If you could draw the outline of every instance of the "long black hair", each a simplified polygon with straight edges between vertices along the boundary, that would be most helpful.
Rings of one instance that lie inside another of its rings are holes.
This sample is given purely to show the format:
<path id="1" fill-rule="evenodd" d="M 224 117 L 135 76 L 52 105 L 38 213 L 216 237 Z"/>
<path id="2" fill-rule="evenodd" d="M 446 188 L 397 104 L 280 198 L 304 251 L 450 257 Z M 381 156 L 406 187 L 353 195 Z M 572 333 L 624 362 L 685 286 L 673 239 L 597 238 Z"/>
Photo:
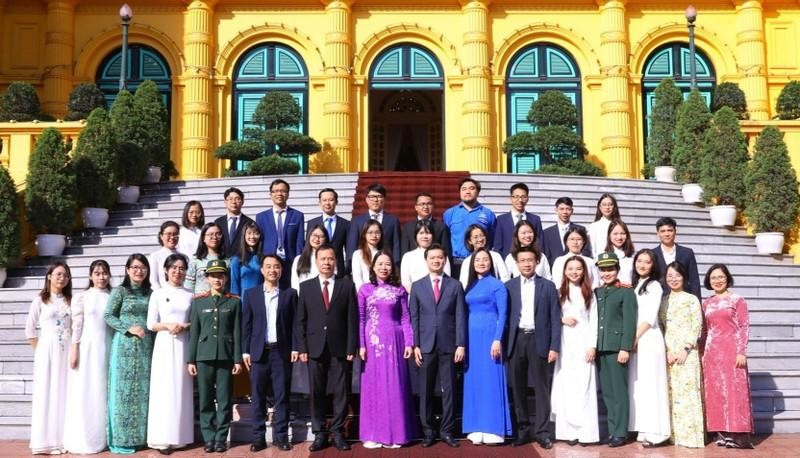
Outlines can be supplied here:
<path id="1" fill-rule="evenodd" d="M 89 283 L 87 289 L 93 288 L 94 286 L 91 275 L 95 268 L 100 267 L 105 270 L 109 277 L 109 280 L 105 289 L 110 292 L 112 288 L 111 285 L 111 272 L 109 264 L 105 260 L 101 259 L 97 259 L 92 262 L 89 267 Z"/>
<path id="2" fill-rule="evenodd" d="M 201 230 L 197 249 L 195 253 L 195 258 L 199 260 L 204 259 L 208 256 L 208 248 L 205 242 L 205 235 L 210 228 L 215 227 L 219 229 L 221 234 L 223 233 L 222 229 L 216 223 L 212 222 L 204 225 Z M 217 248 L 218 258 L 222 259 L 226 258 L 224 239 L 220 236 L 219 241 L 219 245 Z"/>
<path id="3" fill-rule="evenodd" d="M 468 281 L 468 285 L 467 290 L 469 290 L 473 287 L 475 283 L 478 278 L 478 274 L 475 270 L 475 260 L 478 254 L 482 252 L 485 252 L 489 258 L 490 264 L 489 269 L 485 275 L 486 276 L 495 276 L 494 261 L 492 258 L 490 250 L 486 247 L 482 247 L 472 252 L 469 265 Z"/>
<path id="4" fill-rule="evenodd" d="M 318 230 L 322 231 L 323 235 L 323 243 L 319 246 L 323 246 L 329 244 L 328 232 L 322 224 L 317 224 L 307 230 L 306 237 L 306 242 L 304 247 L 299 256 L 296 269 L 298 275 L 301 275 L 309 273 L 311 269 L 312 257 L 314 250 L 310 243 L 311 235 Z"/>
<path id="5" fill-rule="evenodd" d="M 49 278 L 56 268 L 61 267 L 65 269 L 68 279 L 67 283 L 63 289 L 62 292 L 67 304 L 70 305 L 72 296 L 72 278 L 70 269 L 66 262 L 60 261 L 55 261 L 49 266 L 45 276 L 45 280 L 44 285 L 39 295 L 43 303 L 48 303 L 50 300 L 51 292 L 50 294 L 51 279 Z"/>
<path id="6" fill-rule="evenodd" d="M 370 282 L 374 285 L 378 284 L 377 276 L 374 270 L 376 262 L 380 256 L 387 256 L 391 263 L 391 273 L 389 277 L 385 283 L 394 286 L 400 286 L 398 273 L 394 266 L 395 264 L 390 250 L 384 249 L 377 252 L 373 258 L 370 267 L 369 276 Z"/>
<path id="7" fill-rule="evenodd" d="M 644 282 L 637 292 L 638 295 L 642 295 L 647 292 L 647 288 L 651 282 L 659 282 L 661 275 L 660 268 L 654 250 L 646 248 L 638 251 L 635 255 L 633 261 L 634 266 L 632 276 L 632 284 L 636 286 L 641 278 L 642 278 L 638 273 L 635 267 L 636 262 L 641 255 L 647 255 L 650 259 L 652 261 L 650 274 L 646 278 Z"/>
<path id="8" fill-rule="evenodd" d="M 240 260 L 243 265 L 248 263 L 251 257 L 260 255 L 262 249 L 264 237 L 262 231 L 254 221 L 248 221 L 243 226 L 240 232 L 241 236 L 239 242 L 239 246 L 237 247 Z M 256 230 L 259 235 L 259 239 L 255 246 L 251 249 L 246 240 L 246 235 L 248 230 Z"/>
<path id="9" fill-rule="evenodd" d="M 125 266 L 125 275 L 121 287 L 125 288 L 126 292 L 131 293 L 132 291 L 132 283 L 127 271 L 131 266 L 134 261 L 138 261 L 144 265 L 147 269 L 147 272 L 140 286 L 144 295 L 147 296 L 152 292 L 151 284 L 149 278 L 150 267 L 149 262 L 146 256 L 140 253 L 134 253 L 128 257 Z"/>

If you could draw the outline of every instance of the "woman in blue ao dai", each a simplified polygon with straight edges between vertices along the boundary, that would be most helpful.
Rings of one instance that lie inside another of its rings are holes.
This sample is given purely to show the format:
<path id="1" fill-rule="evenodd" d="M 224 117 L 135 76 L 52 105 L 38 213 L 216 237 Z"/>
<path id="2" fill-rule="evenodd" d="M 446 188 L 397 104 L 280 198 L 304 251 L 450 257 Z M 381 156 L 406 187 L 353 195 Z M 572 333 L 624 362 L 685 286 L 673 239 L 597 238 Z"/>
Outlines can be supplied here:
<path id="1" fill-rule="evenodd" d="M 411 393 L 407 360 L 412 354 L 413 338 L 407 301 L 407 293 L 399 283 L 390 251 L 381 251 L 373 260 L 370 273 L 370 282 L 362 285 L 358 292 L 360 355 L 364 368 L 361 377 L 361 406 L 359 435 L 366 448 L 396 448 L 410 441 L 417 434 L 414 411 L 411 401 Z"/>

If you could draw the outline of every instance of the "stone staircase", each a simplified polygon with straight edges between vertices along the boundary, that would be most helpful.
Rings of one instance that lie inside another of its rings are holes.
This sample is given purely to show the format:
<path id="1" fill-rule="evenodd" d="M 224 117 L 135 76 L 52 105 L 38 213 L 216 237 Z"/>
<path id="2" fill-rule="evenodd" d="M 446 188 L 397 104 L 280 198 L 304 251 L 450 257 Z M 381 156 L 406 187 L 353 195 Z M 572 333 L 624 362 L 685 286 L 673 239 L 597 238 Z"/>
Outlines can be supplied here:
<path id="1" fill-rule="evenodd" d="M 636 180 L 528 175 L 473 174 L 484 185 L 480 200 L 499 214 L 508 210 L 510 185 L 522 180 L 531 188 L 529 210 L 541 215 L 545 227 L 555 222 L 553 207 L 555 199 L 566 194 L 575 201 L 575 222 L 588 225 L 593 218 L 597 199 L 602 192 L 612 192 L 618 200 L 622 216 L 629 226 L 637 248 L 656 246 L 655 221 L 659 216 L 673 216 L 678 222 L 678 241 L 695 249 L 701 275 L 715 262 L 726 262 L 736 278 L 735 290 L 746 297 L 750 309 L 751 335 L 749 346 L 749 364 L 756 428 L 761 433 L 800 432 L 800 299 L 796 291 L 800 288 L 800 266 L 793 265 L 790 257 L 757 255 L 752 237 L 739 228 L 734 231 L 712 227 L 706 209 L 683 203 L 678 185 Z M 236 186 L 246 193 L 244 212 L 251 217 L 270 206 L 267 189 L 272 177 L 247 177 L 187 182 L 172 182 L 144 187 L 138 204 L 114 209 L 108 228 L 74 234 L 63 258 L 72 266 L 74 290 L 81 290 L 88 284 L 88 264 L 95 258 L 104 258 L 111 264 L 114 285 L 120 284 L 125 260 L 132 252 L 150 253 L 157 248 L 156 234 L 161 223 L 168 218 L 179 222 L 184 203 L 190 200 L 202 201 L 208 221 L 224 213 L 222 193 L 228 186 Z M 43 273 L 51 259 L 31 258 L 25 267 L 10 269 L 5 289 L 0 290 L 0 438 L 27 438 L 30 421 L 30 396 L 32 384 L 32 352 L 24 338 L 23 328 L 31 299 L 43 285 Z M 308 219 L 318 214 L 317 193 L 322 187 L 332 187 L 339 192 L 339 214 L 348 215 L 352 210 L 359 177 L 355 174 L 289 176 L 292 188 L 289 203 L 305 213 Z M 413 194 L 435 188 L 417 180 L 390 183 L 389 196 L 407 195 L 407 207 L 413 207 Z M 437 215 L 458 201 L 458 190 L 454 184 L 448 198 L 442 198 L 442 189 L 436 194 Z M 397 189 L 405 185 L 410 189 Z"/>

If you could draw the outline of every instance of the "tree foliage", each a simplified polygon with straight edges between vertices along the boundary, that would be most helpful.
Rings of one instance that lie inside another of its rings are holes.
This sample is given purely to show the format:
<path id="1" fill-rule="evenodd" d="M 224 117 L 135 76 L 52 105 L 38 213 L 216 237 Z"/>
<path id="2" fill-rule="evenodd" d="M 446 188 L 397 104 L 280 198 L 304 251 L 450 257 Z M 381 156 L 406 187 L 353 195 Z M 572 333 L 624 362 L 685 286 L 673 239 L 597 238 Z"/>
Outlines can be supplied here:
<path id="1" fill-rule="evenodd" d="M 800 81 L 790 81 L 781 91 L 777 100 L 776 109 L 779 119 L 786 120 L 791 120 L 800 118 Z"/>
<path id="2" fill-rule="evenodd" d="M 675 145 L 675 134 L 678 110 L 682 101 L 682 93 L 671 78 L 664 78 L 654 90 L 654 105 L 650 116 L 650 123 L 646 146 L 646 164 L 643 174 L 647 177 L 653 176 L 653 169 L 657 166 L 671 166 L 673 153 Z"/>
<path id="3" fill-rule="evenodd" d="M 29 222 L 34 231 L 39 234 L 56 234 L 67 235 L 74 227 L 74 220 L 76 205 L 75 175 L 69 160 L 68 149 L 60 132 L 54 128 L 45 128 L 39 137 L 34 150 L 30 157 L 26 182 L 25 203 Z"/>
<path id="4" fill-rule="evenodd" d="M 214 156 L 219 159 L 240 160 L 254 160 L 260 157 L 262 153 L 262 146 L 258 142 L 250 141 L 231 141 L 223 144 L 216 148 L 214 152 Z"/>
<path id="5" fill-rule="evenodd" d="M 169 161 L 170 138 L 168 112 L 157 86 L 152 80 L 145 80 L 137 89 L 133 98 L 133 108 L 135 116 L 134 122 L 135 126 L 135 142 L 141 147 L 148 160 L 147 165 L 159 166 L 163 168 Z"/>
<path id="6" fill-rule="evenodd" d="M 0 165 L 0 267 L 7 267 L 21 255 L 21 235 L 19 217 L 19 207 L 15 184 L 7 169 Z"/>
<path id="7" fill-rule="evenodd" d="M 149 164 L 149 160 L 140 144 L 139 129 L 139 124 L 135 117 L 137 116 L 134 105 L 134 97 L 128 90 L 120 90 L 111 108 L 110 115 L 111 126 L 116 146 L 119 166 L 117 172 L 120 184 L 127 185 L 135 185 L 141 183 L 146 175 Z"/>
<path id="8" fill-rule="evenodd" d="M 676 179 L 682 183 L 695 183 L 699 181 L 702 146 L 706 131 L 709 127 L 712 116 L 709 111 L 704 100 L 696 88 L 690 93 L 688 97 L 679 107 L 676 123 L 675 142 L 672 164 L 676 169 Z"/>
<path id="9" fill-rule="evenodd" d="M 273 91 L 267 93 L 259 102 L 253 116 L 252 121 L 264 129 L 271 130 L 284 129 L 296 126 L 302 121 L 302 114 L 299 106 L 291 94 L 284 91 Z"/>
<path id="10" fill-rule="evenodd" d="M 99 108 L 107 109 L 107 104 L 105 96 L 101 90 L 93 83 L 81 83 L 72 90 L 67 107 L 69 112 L 65 118 L 66 121 L 74 121 L 83 119 L 87 119 L 94 109 Z"/>
<path id="11" fill-rule="evenodd" d="M 108 112 L 102 108 L 95 108 L 88 117 L 86 125 L 82 131 L 78 144 L 73 155 L 73 163 L 76 176 L 78 205 L 82 207 L 89 207 L 110 208 L 114 201 L 116 188 L 118 183 L 118 172 L 119 168 L 117 146 L 114 142 L 114 137 Z"/>
<path id="12" fill-rule="evenodd" d="M 276 154 L 272 154 L 260 158 L 253 161 L 248 164 L 247 169 L 248 175 L 258 176 L 259 175 L 272 175 L 297 174 L 300 170 L 300 166 L 296 161 L 282 157 Z"/>
<path id="13" fill-rule="evenodd" d="M 578 120 L 577 109 L 570 99 L 561 91 L 550 90 L 543 93 L 532 105 L 528 115 L 527 120 L 533 125 L 539 128 L 551 126 L 563 126 L 573 130 L 577 126 Z"/>
<path id="14" fill-rule="evenodd" d="M 787 148 L 780 130 L 774 126 L 767 126 L 756 140 L 753 157 L 745 174 L 746 201 L 744 213 L 749 223 L 754 226 L 756 232 L 789 232 L 796 224 L 800 207 L 800 195 L 796 173 L 792 166 Z"/>
<path id="15" fill-rule="evenodd" d="M 11 120 L 20 121 L 29 121 L 42 118 L 40 103 L 38 96 L 35 89 L 31 84 L 23 82 L 12 82 L 0 98 L 0 121 L 7 121 Z"/>
<path id="16" fill-rule="evenodd" d="M 568 159 L 561 161 L 541 166 L 538 170 L 529 172 L 531 173 L 557 175 L 592 176 L 606 176 L 604 169 L 588 161 L 577 159 Z"/>
<path id="17" fill-rule="evenodd" d="M 746 98 L 744 93 L 735 82 L 725 82 L 720 84 L 714 89 L 711 106 L 711 112 L 715 113 L 724 106 L 730 107 L 737 115 L 738 119 L 744 120 L 750 118 L 747 111 Z"/>
<path id="18" fill-rule="evenodd" d="M 713 119 L 710 127 L 706 132 L 702 147 L 700 174 L 700 183 L 703 188 L 703 197 L 706 203 L 713 205 L 733 205 L 740 209 L 743 207 L 745 192 L 744 177 L 749 158 L 746 139 L 740 128 L 736 113 L 730 107 L 723 107 L 713 115 Z"/>

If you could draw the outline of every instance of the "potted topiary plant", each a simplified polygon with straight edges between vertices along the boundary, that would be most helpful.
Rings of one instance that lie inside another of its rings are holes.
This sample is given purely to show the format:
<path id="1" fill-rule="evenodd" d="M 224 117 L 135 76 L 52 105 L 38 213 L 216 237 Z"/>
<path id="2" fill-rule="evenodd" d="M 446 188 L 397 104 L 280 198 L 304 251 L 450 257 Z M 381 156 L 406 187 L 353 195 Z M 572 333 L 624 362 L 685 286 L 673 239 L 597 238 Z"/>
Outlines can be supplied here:
<path id="1" fill-rule="evenodd" d="M 711 125 L 706 133 L 702 147 L 700 170 L 700 183 L 704 191 L 704 201 L 712 206 L 710 211 L 713 226 L 733 226 L 735 222 L 737 211 L 743 207 L 745 192 L 744 177 L 749 159 L 746 139 L 740 128 L 736 113 L 729 107 L 723 107 L 714 114 Z"/>
<path id="2" fill-rule="evenodd" d="M 163 174 L 163 169 L 167 167 L 170 160 L 169 153 L 170 139 L 168 113 L 161 94 L 156 84 L 150 80 L 145 80 L 137 89 L 133 98 L 133 108 L 135 113 L 136 137 L 135 141 L 143 150 L 144 155 L 148 158 L 147 162 L 148 168 L 144 183 L 154 183 L 159 182 Z"/>
<path id="3" fill-rule="evenodd" d="M 35 89 L 30 83 L 20 82 L 12 82 L 0 98 L 0 112 L 2 115 L 1 121 L 31 121 L 41 118 L 40 107 L 40 102 Z"/>
<path id="4" fill-rule="evenodd" d="M 76 174 L 77 196 L 85 227 L 90 228 L 104 228 L 109 218 L 108 209 L 113 205 L 117 183 L 118 164 L 116 147 L 114 143 L 110 120 L 107 111 L 102 108 L 95 108 L 88 117 L 86 125 L 82 131 L 73 158 L 74 169 Z"/>
<path id="5" fill-rule="evenodd" d="M 69 97 L 69 101 L 67 106 L 68 110 L 68 114 L 65 118 L 66 121 L 74 121 L 87 119 L 93 110 L 97 108 L 107 109 L 107 104 L 105 96 L 101 90 L 93 83 L 81 83 L 72 90 Z"/>
<path id="6" fill-rule="evenodd" d="M 779 95 L 776 105 L 777 117 L 782 120 L 792 120 L 800 118 L 800 82 L 796 81 L 791 81 L 786 85 L 784 86 Z"/>
<path id="7" fill-rule="evenodd" d="M 149 160 L 141 146 L 138 139 L 139 128 L 137 123 L 133 95 L 126 90 L 120 90 L 112 106 L 110 114 L 111 126 L 117 147 L 119 188 L 118 201 L 125 204 L 135 204 L 138 200 L 140 193 L 139 183 L 142 183 L 145 178 L 149 164 Z"/>
<path id="8" fill-rule="evenodd" d="M 711 112 L 715 113 L 724 106 L 728 106 L 737 114 L 737 118 L 741 120 L 745 120 L 749 118 L 746 102 L 746 98 L 744 93 L 735 82 L 725 82 L 720 84 L 714 89 L 711 105 Z"/>
<path id="9" fill-rule="evenodd" d="M 686 203 L 698 203 L 702 201 L 703 188 L 698 184 L 702 151 L 701 146 L 704 140 L 705 134 L 711 120 L 711 116 L 703 98 L 697 90 L 693 90 L 679 108 L 676 122 L 675 145 L 672 161 L 673 165 L 676 169 L 676 175 L 677 181 L 683 184 L 682 194 Z"/>
<path id="10" fill-rule="evenodd" d="M 0 166 L 0 288 L 2 287 L 6 278 L 6 268 L 20 256 L 21 252 L 20 223 L 19 220 L 19 212 L 16 188 L 12 178 L 4 166 Z M 0 143 L 0 153 L 2 150 L 2 143 Z"/>
<path id="11" fill-rule="evenodd" d="M 683 99 L 680 91 L 671 78 L 665 78 L 659 84 L 653 93 L 655 99 L 653 109 L 650 115 L 650 125 L 646 147 L 647 164 L 644 171 L 645 177 L 654 176 L 657 181 L 674 182 L 676 171 L 672 164 L 672 157 L 675 144 L 675 132 L 677 113 Z"/>
<path id="12" fill-rule="evenodd" d="M 61 254 L 65 246 L 65 237 L 74 227 L 74 213 L 76 208 L 75 191 L 75 176 L 69 161 L 68 149 L 60 132 L 54 128 L 46 128 L 42 132 L 30 157 L 26 180 L 25 203 L 29 224 L 37 235 L 37 249 L 40 256 L 56 256 Z"/>
<path id="13" fill-rule="evenodd" d="M 785 234 L 795 227 L 800 209 L 800 196 L 798 180 L 790 160 L 787 147 L 783 140 L 782 134 L 776 126 L 766 126 L 756 141 L 753 156 L 745 175 L 746 201 L 744 213 L 747 219 L 748 224 L 752 225 L 756 233 L 756 244 L 759 253 L 770 254 L 778 254 L 783 252 Z"/>

